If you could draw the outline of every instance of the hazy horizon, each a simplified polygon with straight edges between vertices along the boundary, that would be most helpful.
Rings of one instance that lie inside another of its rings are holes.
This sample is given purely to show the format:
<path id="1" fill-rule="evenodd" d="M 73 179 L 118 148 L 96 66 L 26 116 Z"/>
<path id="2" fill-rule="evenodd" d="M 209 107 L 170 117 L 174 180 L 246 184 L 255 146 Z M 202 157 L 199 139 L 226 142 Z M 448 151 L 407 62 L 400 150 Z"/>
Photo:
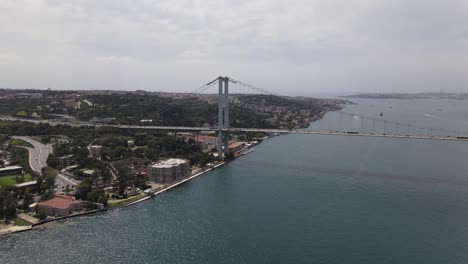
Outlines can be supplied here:
<path id="1" fill-rule="evenodd" d="M 4 37 L 0 43 L 0 87 L 18 89 L 91 90 L 140 90 L 170 92 L 189 92 L 219 75 L 226 75 L 283 95 L 379 93 L 468 92 L 468 22 L 468 0 L 439 1 L 435 0 L 354 0 L 350 1 L 326 0 L 305 1 L 301 0 L 281 1 L 275 0 L 235 1 L 182 0 L 176 2 L 167 0 L 130 2 L 114 1 L 85 1 L 31 0 L 20 1 L 0 0 L 1 17 L 0 34 Z"/>

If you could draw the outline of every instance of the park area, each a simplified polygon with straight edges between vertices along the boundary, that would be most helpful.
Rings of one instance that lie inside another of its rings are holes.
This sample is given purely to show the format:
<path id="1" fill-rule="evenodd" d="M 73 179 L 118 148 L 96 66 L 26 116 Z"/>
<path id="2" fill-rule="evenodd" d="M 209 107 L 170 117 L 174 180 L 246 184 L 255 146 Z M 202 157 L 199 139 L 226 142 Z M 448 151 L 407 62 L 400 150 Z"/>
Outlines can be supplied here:
<path id="1" fill-rule="evenodd" d="M 16 184 L 24 182 L 32 181 L 33 179 L 31 175 L 27 173 L 27 174 L 22 175 L 8 176 L 0 176 L 0 187 L 10 187 L 15 185 Z"/>

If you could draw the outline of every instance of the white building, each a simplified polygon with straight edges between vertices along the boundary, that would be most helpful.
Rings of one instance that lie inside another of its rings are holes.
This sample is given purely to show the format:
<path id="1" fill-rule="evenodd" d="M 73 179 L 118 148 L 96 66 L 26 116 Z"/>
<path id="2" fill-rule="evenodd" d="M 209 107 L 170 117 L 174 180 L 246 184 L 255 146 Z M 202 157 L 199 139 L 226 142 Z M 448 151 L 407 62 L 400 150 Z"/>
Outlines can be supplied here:
<path id="1" fill-rule="evenodd" d="M 158 183 L 169 183 L 182 178 L 189 176 L 191 172 L 190 166 L 190 162 L 188 160 L 182 159 L 171 158 L 171 159 L 162 160 L 152 164 L 148 165 L 148 174 L 150 181 Z"/>

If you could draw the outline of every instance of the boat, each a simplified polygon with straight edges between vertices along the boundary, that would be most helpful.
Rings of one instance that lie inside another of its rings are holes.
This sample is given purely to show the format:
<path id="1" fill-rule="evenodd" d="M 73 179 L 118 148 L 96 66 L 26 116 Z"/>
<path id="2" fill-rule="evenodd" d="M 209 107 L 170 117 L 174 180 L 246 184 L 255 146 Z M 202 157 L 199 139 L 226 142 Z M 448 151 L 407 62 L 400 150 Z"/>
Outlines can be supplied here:
<path id="1" fill-rule="evenodd" d="M 381 118 L 383 116 L 383 112 L 381 112 L 380 114 Z"/>

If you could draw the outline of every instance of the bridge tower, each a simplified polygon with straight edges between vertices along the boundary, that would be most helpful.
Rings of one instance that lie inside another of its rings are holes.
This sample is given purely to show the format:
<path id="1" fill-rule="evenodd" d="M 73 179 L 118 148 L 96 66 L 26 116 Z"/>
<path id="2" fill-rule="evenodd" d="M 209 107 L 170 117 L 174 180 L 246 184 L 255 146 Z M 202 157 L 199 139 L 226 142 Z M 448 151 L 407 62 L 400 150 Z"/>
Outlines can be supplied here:
<path id="1" fill-rule="evenodd" d="M 218 159 L 222 161 L 223 155 L 223 144 L 224 146 L 224 154 L 227 154 L 228 149 L 229 137 L 227 129 L 229 128 L 229 78 L 220 76 L 218 79 L 218 134 L 217 143 Z"/>

